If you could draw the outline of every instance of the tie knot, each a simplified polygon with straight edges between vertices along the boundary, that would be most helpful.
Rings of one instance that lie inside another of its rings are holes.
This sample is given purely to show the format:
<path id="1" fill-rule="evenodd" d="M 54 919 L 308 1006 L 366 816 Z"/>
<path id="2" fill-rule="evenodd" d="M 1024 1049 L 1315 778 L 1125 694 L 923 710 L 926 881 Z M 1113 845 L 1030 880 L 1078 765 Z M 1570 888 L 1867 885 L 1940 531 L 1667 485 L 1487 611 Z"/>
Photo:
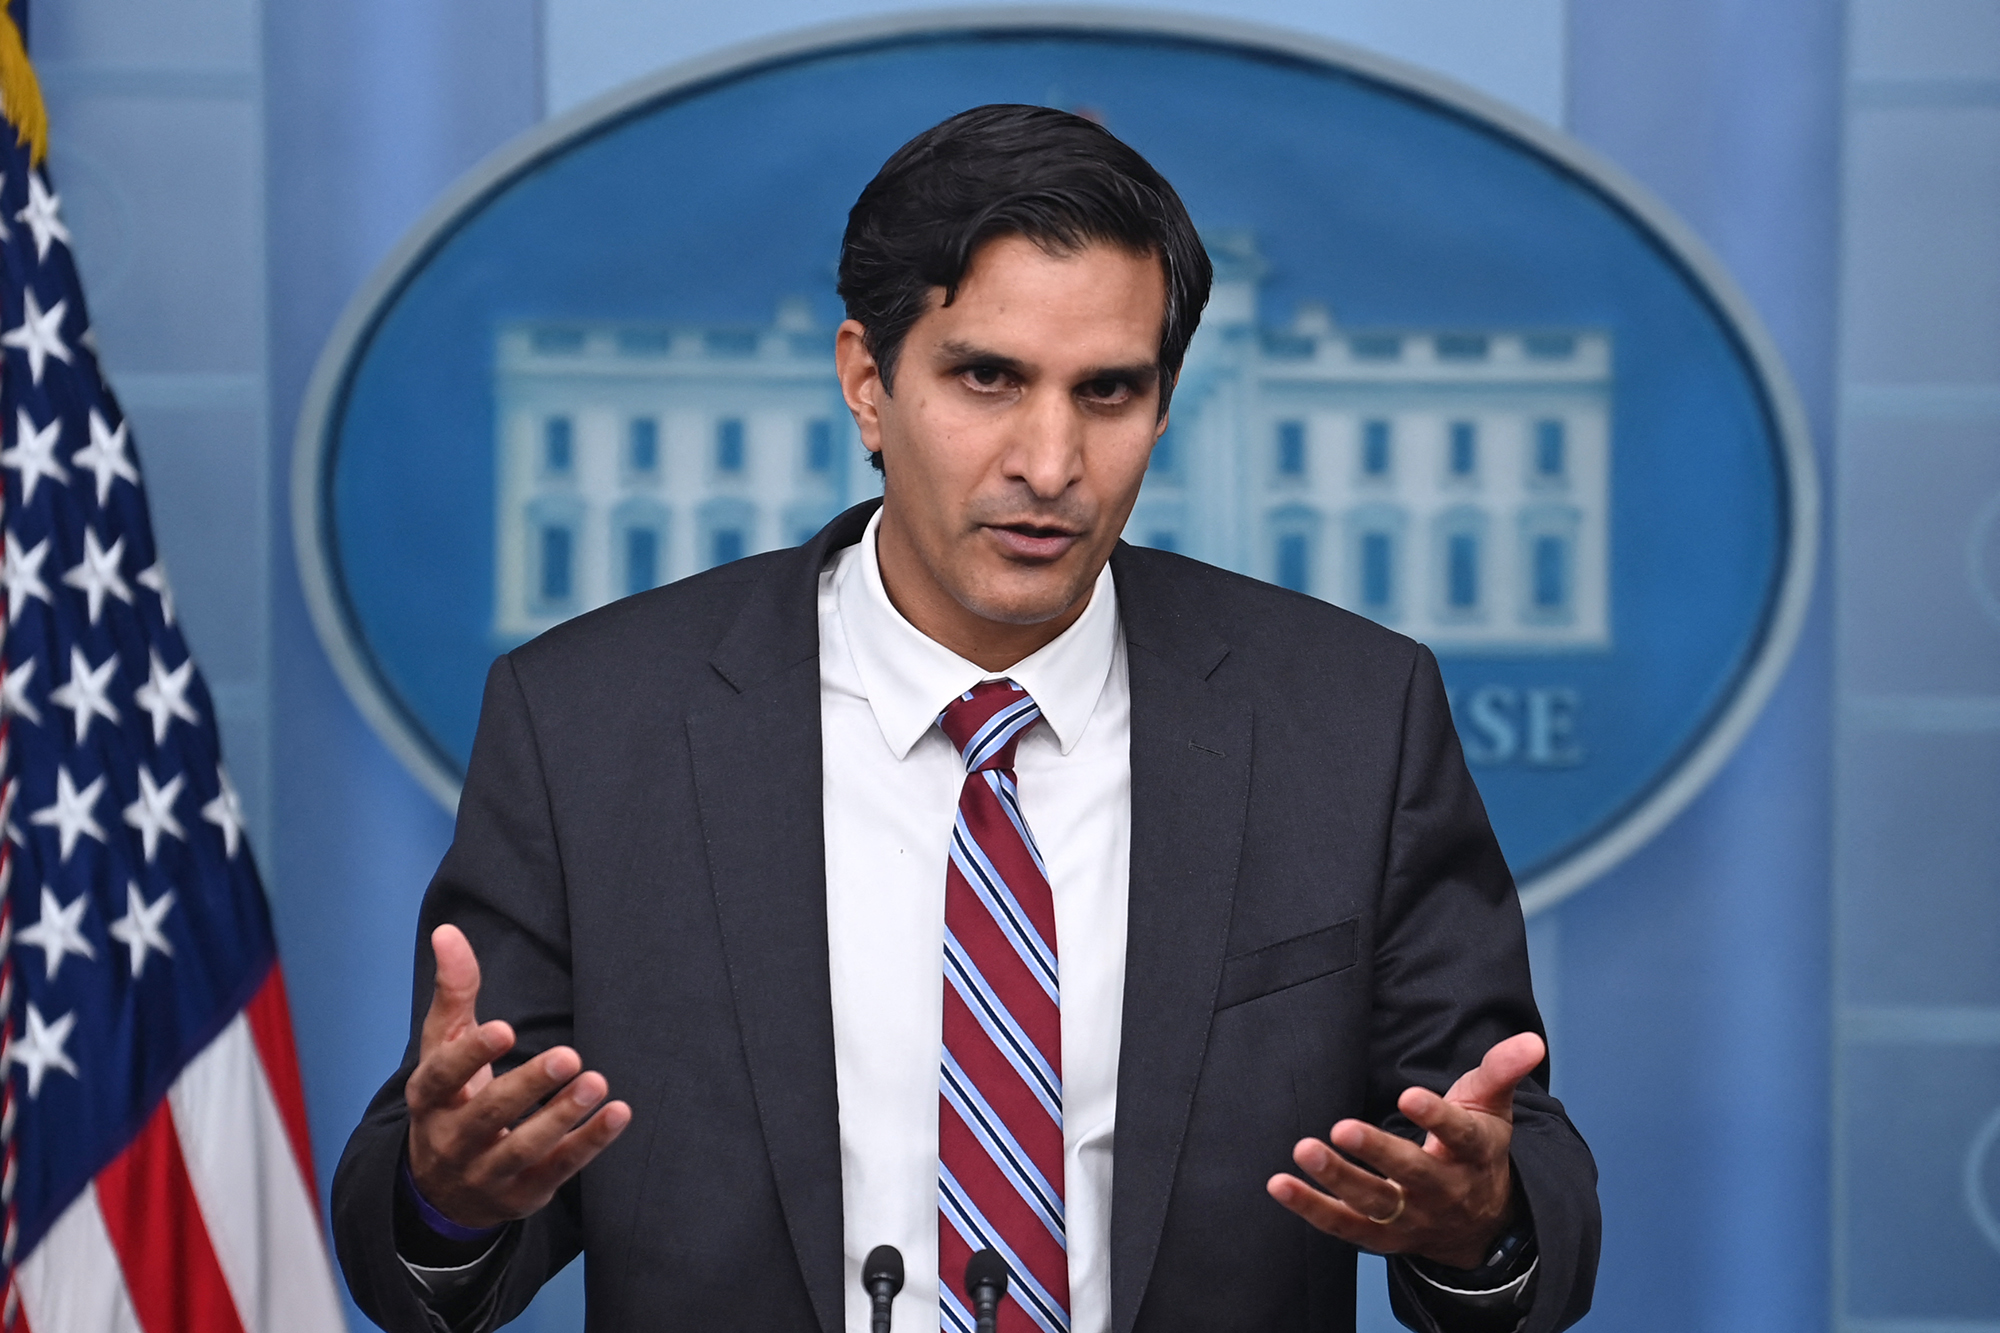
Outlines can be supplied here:
<path id="1" fill-rule="evenodd" d="M 940 727 L 960 752 L 968 772 L 1013 768 L 1015 746 L 1020 734 L 1037 721 L 1042 713 L 1030 695 L 1010 680 L 982 682 L 946 706 L 938 719 Z"/>

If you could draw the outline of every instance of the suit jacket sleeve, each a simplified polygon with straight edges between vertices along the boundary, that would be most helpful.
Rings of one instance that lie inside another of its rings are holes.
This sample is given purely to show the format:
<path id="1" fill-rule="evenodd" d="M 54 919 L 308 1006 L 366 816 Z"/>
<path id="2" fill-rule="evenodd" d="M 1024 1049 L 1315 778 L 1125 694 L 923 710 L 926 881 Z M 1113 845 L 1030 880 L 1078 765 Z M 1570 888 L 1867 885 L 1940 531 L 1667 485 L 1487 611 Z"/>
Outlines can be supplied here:
<path id="1" fill-rule="evenodd" d="M 495 1073 L 571 1040 L 570 941 L 562 862 L 554 830 L 533 719 L 510 658 L 502 657 L 489 672 L 478 730 L 459 807 L 454 839 L 423 900 L 417 941 L 411 1036 L 401 1067 L 377 1093 L 342 1155 L 333 1186 L 333 1238 L 349 1288 L 364 1313 L 391 1333 L 427 1333 L 432 1327 L 414 1283 L 395 1251 L 393 1208 L 397 1174 L 408 1130 L 403 1088 L 417 1061 L 421 1023 L 430 1002 L 435 966 L 428 940 L 436 926 L 449 922 L 464 930 L 480 962 L 482 985 L 477 1009 L 482 1018 L 505 1017 L 517 1030 L 517 1044 Z M 573 1178 L 544 1209 L 520 1224 L 510 1259 L 496 1277 L 501 1287 L 484 1327 L 507 1321 L 525 1307 L 542 1283 L 579 1253 L 579 1178 Z"/>
<path id="2" fill-rule="evenodd" d="M 1428 649 L 1418 650 L 1410 682 L 1377 939 L 1375 1023 L 1371 1038 L 1370 1115 L 1384 1126 L 1417 1138 L 1419 1131 L 1394 1110 L 1396 1098 L 1408 1086 L 1421 1085 L 1442 1093 L 1495 1043 L 1523 1031 L 1543 1032 L 1528 976 L 1524 925 L 1509 872 L 1462 754 L 1437 665 Z M 1534 1304 L 1522 1326 L 1523 1333 L 1550 1333 L 1578 1320 L 1589 1308 L 1598 1255 L 1600 1229 L 1594 1160 L 1557 1100 L 1549 1094 L 1547 1062 L 1516 1089 L 1512 1161 L 1529 1201 L 1541 1254 Z M 1438 1323 L 1415 1301 L 1402 1265 L 1391 1264 L 1391 1300 L 1399 1319 L 1413 1328 L 1434 1329 Z"/>

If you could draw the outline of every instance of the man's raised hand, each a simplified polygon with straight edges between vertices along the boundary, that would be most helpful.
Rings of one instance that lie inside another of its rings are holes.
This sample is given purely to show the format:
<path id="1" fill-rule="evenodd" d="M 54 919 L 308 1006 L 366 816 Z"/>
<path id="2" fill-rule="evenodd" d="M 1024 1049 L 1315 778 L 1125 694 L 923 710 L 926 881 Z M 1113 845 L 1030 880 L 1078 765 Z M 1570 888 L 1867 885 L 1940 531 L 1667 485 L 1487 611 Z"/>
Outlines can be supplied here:
<path id="1" fill-rule="evenodd" d="M 618 1136 L 632 1118 L 628 1104 L 615 1100 L 591 1115 L 609 1090 L 605 1078 L 594 1072 L 582 1072 L 581 1058 L 569 1047 L 556 1047 L 495 1078 L 491 1063 L 514 1047 L 515 1033 L 506 1022 L 477 1023 L 475 1012 L 481 972 L 470 944 L 457 926 L 441 925 L 431 935 L 436 962 L 436 989 L 422 1029 L 419 1063 L 405 1086 L 410 1123 L 408 1158 L 418 1190 L 430 1205 L 462 1227 L 484 1228 L 527 1216 L 546 1204 L 558 1188 Z"/>
<path id="2" fill-rule="evenodd" d="M 1266 1186 L 1272 1197 L 1320 1229 L 1375 1253 L 1412 1253 L 1453 1268 L 1476 1268 L 1484 1262 L 1489 1247 L 1511 1220 L 1512 1186 L 1509 1154 L 1515 1084 L 1541 1064 L 1546 1048 L 1540 1036 L 1525 1032 L 1494 1045 L 1478 1067 L 1461 1076 L 1444 1097 L 1419 1087 L 1407 1088 L 1398 1100 L 1399 1110 L 1427 1133 L 1422 1147 L 1359 1120 L 1343 1120 L 1333 1127 L 1328 1141 L 1304 1139 L 1294 1148 L 1294 1160 L 1323 1190 L 1286 1173 L 1273 1176 Z M 1368 1165 L 1371 1171 L 1342 1158 L 1341 1152 Z"/>

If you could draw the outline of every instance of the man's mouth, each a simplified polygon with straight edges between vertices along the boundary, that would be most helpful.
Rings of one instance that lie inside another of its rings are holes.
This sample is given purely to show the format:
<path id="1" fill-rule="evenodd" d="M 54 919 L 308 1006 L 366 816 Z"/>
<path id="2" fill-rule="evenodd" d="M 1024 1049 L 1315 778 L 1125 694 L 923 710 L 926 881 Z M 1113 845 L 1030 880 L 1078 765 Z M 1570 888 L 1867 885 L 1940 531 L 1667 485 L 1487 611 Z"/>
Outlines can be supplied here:
<path id="1" fill-rule="evenodd" d="M 994 535 L 1005 552 L 1018 559 L 1038 561 L 1054 560 L 1064 554 L 1080 540 L 1082 533 L 1061 526 L 1025 522 L 989 525 L 988 530 Z"/>

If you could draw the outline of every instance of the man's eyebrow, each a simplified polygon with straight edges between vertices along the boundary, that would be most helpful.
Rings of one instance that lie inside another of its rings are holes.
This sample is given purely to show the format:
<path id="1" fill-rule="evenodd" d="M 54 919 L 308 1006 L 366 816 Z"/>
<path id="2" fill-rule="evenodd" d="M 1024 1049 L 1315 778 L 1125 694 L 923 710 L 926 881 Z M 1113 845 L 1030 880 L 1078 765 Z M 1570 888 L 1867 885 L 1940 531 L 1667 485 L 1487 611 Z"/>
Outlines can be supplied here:
<path id="1" fill-rule="evenodd" d="M 1015 372 L 1025 371 L 1028 365 L 1018 358 L 952 338 L 937 344 L 942 360 L 955 364 L 977 364 Z M 1143 388 L 1157 382 L 1161 371 L 1156 362 L 1149 361 L 1127 365 L 1114 365 L 1088 368 L 1079 374 L 1078 383 L 1106 380 L 1127 382 Z"/>
<path id="2" fill-rule="evenodd" d="M 1097 380 L 1107 380 L 1127 382 L 1142 387 L 1156 382 L 1160 376 L 1160 369 L 1157 363 L 1149 361 L 1130 365 L 1098 367 L 1087 370 L 1079 377 L 1080 382 L 1086 383 Z"/>
<path id="3" fill-rule="evenodd" d="M 1018 358 L 955 339 L 942 342 L 937 346 L 942 359 L 954 363 L 975 363 L 1016 371 L 1025 369 L 1027 365 Z"/>

